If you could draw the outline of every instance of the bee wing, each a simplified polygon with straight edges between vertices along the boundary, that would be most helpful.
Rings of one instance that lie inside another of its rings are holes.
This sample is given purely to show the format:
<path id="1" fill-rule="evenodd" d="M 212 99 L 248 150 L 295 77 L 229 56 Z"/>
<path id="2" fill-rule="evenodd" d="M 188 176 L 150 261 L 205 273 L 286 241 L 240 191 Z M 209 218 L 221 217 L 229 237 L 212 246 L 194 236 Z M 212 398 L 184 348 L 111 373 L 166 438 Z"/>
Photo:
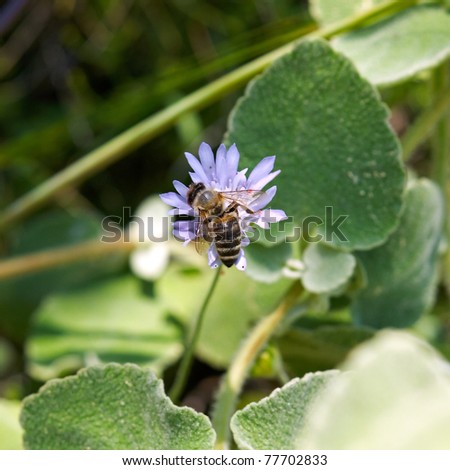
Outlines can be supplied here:
<path id="1" fill-rule="evenodd" d="M 240 206 L 248 212 L 253 214 L 254 210 L 250 207 L 257 199 L 266 194 L 264 191 L 258 190 L 253 190 L 249 190 L 231 191 L 224 191 L 220 193 L 225 199 Z"/>
<path id="2" fill-rule="evenodd" d="M 196 251 L 201 255 L 205 254 L 207 251 L 210 245 L 210 243 L 201 236 L 199 236 L 194 239 L 194 243 Z"/>
<path id="3" fill-rule="evenodd" d="M 208 249 L 210 244 L 207 240 L 206 216 L 201 211 L 198 223 L 197 221 L 198 225 L 196 229 L 196 235 L 194 241 L 195 248 L 198 253 L 202 255 L 205 254 Z"/>

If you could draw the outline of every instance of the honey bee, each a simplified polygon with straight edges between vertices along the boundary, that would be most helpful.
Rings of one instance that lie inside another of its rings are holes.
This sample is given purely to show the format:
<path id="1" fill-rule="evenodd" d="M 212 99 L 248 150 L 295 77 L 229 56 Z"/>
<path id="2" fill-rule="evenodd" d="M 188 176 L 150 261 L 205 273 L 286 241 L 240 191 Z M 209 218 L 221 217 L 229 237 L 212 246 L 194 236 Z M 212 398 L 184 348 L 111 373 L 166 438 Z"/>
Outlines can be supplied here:
<path id="1" fill-rule="evenodd" d="M 249 206 L 265 193 L 257 190 L 225 191 L 218 191 L 207 187 L 202 183 L 192 183 L 189 187 L 187 193 L 187 203 L 198 213 L 200 220 L 197 227 L 195 242 L 196 249 L 201 254 L 207 245 L 213 243 L 222 262 L 228 268 L 234 265 L 238 258 L 241 250 L 242 231 L 240 221 L 239 208 L 243 209 L 249 214 L 256 213 Z"/>

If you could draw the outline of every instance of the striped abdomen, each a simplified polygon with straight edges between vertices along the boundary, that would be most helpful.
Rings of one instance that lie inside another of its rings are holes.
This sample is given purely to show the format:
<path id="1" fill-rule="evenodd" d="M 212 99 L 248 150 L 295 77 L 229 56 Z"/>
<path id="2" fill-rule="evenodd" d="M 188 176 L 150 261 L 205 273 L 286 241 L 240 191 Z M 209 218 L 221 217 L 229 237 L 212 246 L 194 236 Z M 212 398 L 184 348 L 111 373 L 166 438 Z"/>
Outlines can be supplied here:
<path id="1" fill-rule="evenodd" d="M 241 247 L 241 240 L 242 236 L 237 212 L 233 212 L 227 213 L 221 217 L 211 217 L 208 222 L 208 231 L 215 244 L 219 257 L 225 266 L 230 267 L 235 263 L 239 256 Z"/>

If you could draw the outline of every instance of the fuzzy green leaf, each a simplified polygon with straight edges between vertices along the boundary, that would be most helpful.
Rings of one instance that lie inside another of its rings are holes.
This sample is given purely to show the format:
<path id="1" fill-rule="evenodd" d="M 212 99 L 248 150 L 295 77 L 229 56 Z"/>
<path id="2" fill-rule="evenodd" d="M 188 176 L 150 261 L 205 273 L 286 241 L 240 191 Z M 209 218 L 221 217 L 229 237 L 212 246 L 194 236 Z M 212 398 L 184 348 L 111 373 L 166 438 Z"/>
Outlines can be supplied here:
<path id="1" fill-rule="evenodd" d="M 399 227 L 385 244 L 371 251 L 358 253 L 358 258 L 367 274 L 367 286 L 356 295 L 352 308 L 352 315 L 356 323 L 381 328 L 389 326 L 404 327 L 411 325 L 431 306 L 434 300 L 437 278 L 436 274 L 438 249 L 442 234 L 443 216 L 444 212 L 442 196 L 437 186 L 429 180 L 422 179 L 410 183 L 406 193 L 405 206 Z"/>
<path id="2" fill-rule="evenodd" d="M 278 281 L 282 276 L 282 272 L 286 262 L 292 254 L 292 246 L 288 243 L 283 243 L 267 246 L 257 243 L 253 243 L 246 248 L 245 251 L 247 259 L 247 267 L 246 274 L 256 281 L 268 283 L 272 283 Z"/>
<path id="3" fill-rule="evenodd" d="M 295 378 L 283 387 L 274 391 L 270 396 L 263 399 L 259 402 L 250 404 L 233 416 L 231 423 L 231 427 L 235 441 L 241 449 L 273 450 L 295 449 L 296 438 L 304 432 L 307 425 L 306 419 L 307 413 L 317 395 L 328 382 L 337 375 L 337 371 L 328 371 L 308 374 L 301 379 Z"/>
<path id="4" fill-rule="evenodd" d="M 55 377 L 64 372 L 100 362 L 132 362 L 142 365 L 151 366 L 155 371 L 176 360 L 182 351 L 181 332 L 170 320 L 157 300 L 145 294 L 143 283 L 129 275 L 91 284 L 49 297 L 36 312 L 27 346 L 28 371 L 33 377 L 43 380 Z"/>
<path id="5" fill-rule="evenodd" d="M 313 405 L 308 416 L 310 425 L 307 432 L 297 442 L 297 448 L 314 449 L 450 449 L 450 377 L 448 371 L 448 363 L 444 362 L 428 345 L 405 333 L 391 332 L 383 332 L 374 339 L 357 348 L 342 368 L 353 372 L 337 376 L 331 387 L 327 387 Z"/>
<path id="6" fill-rule="evenodd" d="M 301 42 L 293 52 L 282 57 L 251 83 L 245 95 L 236 106 L 229 122 L 228 143 L 236 142 L 240 152 L 242 166 L 253 168 L 265 155 L 277 155 L 276 167 L 282 170 L 277 179 L 278 191 L 272 206 L 282 209 L 293 218 L 298 228 L 309 219 L 311 231 L 316 227 L 316 232 L 326 243 L 348 249 L 367 249 L 382 243 L 396 226 L 400 210 L 404 183 L 404 172 L 400 161 L 398 143 L 387 122 L 387 110 L 370 84 L 360 77 L 350 61 L 334 51 L 324 40 Z"/>
<path id="7" fill-rule="evenodd" d="M 303 277 L 303 285 L 308 291 L 316 293 L 322 293 L 331 292 L 343 286 L 351 277 L 355 267 L 356 263 L 355 257 L 350 253 L 340 252 L 322 244 L 311 244 L 306 249 L 304 253 L 303 260 L 305 267 L 305 271 Z"/>
<path id="8" fill-rule="evenodd" d="M 36 394 L 25 399 L 20 421 L 25 431 L 24 437 L 25 447 L 29 449 L 169 449 L 210 449 L 213 445 L 215 434 L 207 417 L 189 408 L 174 406 L 164 392 L 162 381 L 157 379 L 152 372 L 132 365 L 107 364 L 82 370 L 75 376 L 50 381 Z"/>
<path id="9" fill-rule="evenodd" d="M 362 29 L 357 30 L 336 38 L 332 43 L 336 50 L 340 51 L 352 60 L 362 75 L 375 85 L 391 85 L 407 79 L 422 71 L 438 65 L 450 56 L 450 13 L 439 6 L 421 5 L 402 12 L 383 21 Z"/>
<path id="10" fill-rule="evenodd" d="M 310 0 L 311 13 L 318 22 L 325 25 L 333 23 L 344 19 L 352 15 L 361 14 L 370 9 L 374 6 L 381 3 L 386 0 Z"/>

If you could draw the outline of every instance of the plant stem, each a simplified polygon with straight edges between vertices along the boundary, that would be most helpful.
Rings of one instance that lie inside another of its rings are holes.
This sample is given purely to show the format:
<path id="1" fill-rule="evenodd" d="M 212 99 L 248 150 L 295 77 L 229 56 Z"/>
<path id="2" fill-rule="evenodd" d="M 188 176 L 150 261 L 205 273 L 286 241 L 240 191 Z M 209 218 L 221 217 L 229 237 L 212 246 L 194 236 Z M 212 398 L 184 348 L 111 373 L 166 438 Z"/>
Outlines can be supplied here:
<path id="1" fill-rule="evenodd" d="M 401 140 L 403 151 L 403 158 L 405 162 L 410 158 L 415 149 L 425 141 L 431 134 L 433 130 L 442 118 L 449 112 L 450 102 L 450 87 L 449 87 L 441 93 L 434 101 L 415 121 Z"/>
<path id="2" fill-rule="evenodd" d="M 110 255 L 114 252 L 122 252 L 127 253 L 138 247 L 137 243 L 122 240 L 112 243 L 105 243 L 97 240 L 93 240 L 66 247 L 55 248 L 26 255 L 19 256 L 9 259 L 0 262 L 0 280 L 15 277 L 22 275 L 53 268 L 59 266 L 82 261 L 91 260 L 95 258 Z"/>
<path id="3" fill-rule="evenodd" d="M 447 181 L 449 174 L 448 162 L 450 145 L 449 126 L 450 108 L 445 115 L 445 112 L 441 120 L 437 123 L 434 134 L 431 141 L 432 147 L 432 168 L 431 175 L 433 179 L 440 187 L 445 195 Z M 445 93 L 446 88 L 450 86 L 449 79 L 449 63 L 446 62 L 434 71 L 433 80 L 433 96 L 436 100 L 440 100 L 442 93 Z"/>
<path id="4" fill-rule="evenodd" d="M 169 396 L 174 403 L 178 403 L 179 400 L 184 390 L 188 377 L 190 373 L 195 350 L 205 315 L 206 310 L 210 300 L 214 292 L 222 270 L 222 264 L 217 269 L 210 287 L 195 321 L 192 331 L 186 344 L 186 350 L 183 356 L 177 371 L 174 382 L 169 393 Z"/>
<path id="5" fill-rule="evenodd" d="M 450 201 L 450 109 L 442 118 L 437 124 L 431 140 L 432 162 L 431 175 L 434 181 L 440 186 L 444 199 L 445 208 L 444 213 L 444 231 L 447 242 L 450 238 L 450 219 L 449 215 Z M 438 98 L 446 88 L 450 86 L 450 63 L 447 61 L 434 71 L 433 82 L 433 97 Z M 450 250 L 447 249 L 443 259 L 442 268 L 442 279 L 447 291 L 447 294 L 450 298 Z"/>
<path id="6" fill-rule="evenodd" d="M 230 420 L 247 374 L 255 359 L 286 314 L 295 303 L 298 297 L 302 291 L 302 287 L 299 281 L 295 281 L 284 296 L 280 304 L 271 314 L 261 320 L 252 331 L 241 347 L 224 377 L 222 381 L 221 385 L 215 405 L 212 420 L 213 426 L 217 434 L 216 449 L 226 449 L 229 445 L 229 436 L 230 432 L 229 427 Z"/>
<path id="7" fill-rule="evenodd" d="M 172 105 L 142 121 L 98 148 L 90 152 L 65 169 L 56 174 L 11 204 L 0 216 L 0 232 L 50 201 L 63 191 L 80 184 L 88 178 L 110 165 L 166 130 L 186 114 L 203 108 L 230 92 L 236 90 L 274 61 L 294 48 L 296 41 L 292 41 L 246 64 L 190 94 Z M 356 28 L 370 19 L 408 8 L 419 0 L 405 0 L 401 2 L 395 1 L 388 1 L 375 6 L 371 9 L 329 26 L 320 29 L 305 36 L 307 38 L 329 38 L 333 36 Z"/>

